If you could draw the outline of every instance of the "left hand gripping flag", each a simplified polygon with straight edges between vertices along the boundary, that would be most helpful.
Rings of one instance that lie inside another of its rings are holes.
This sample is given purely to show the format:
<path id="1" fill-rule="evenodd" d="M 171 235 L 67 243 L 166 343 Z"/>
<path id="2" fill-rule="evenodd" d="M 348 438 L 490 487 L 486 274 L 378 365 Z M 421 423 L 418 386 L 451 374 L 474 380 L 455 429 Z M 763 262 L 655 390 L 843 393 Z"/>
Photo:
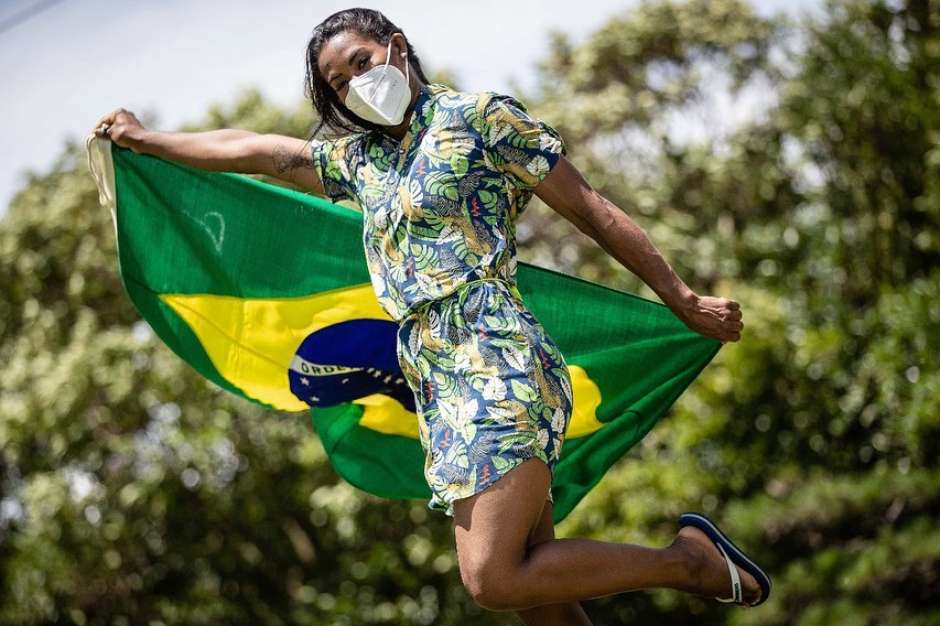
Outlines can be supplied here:
<path id="1" fill-rule="evenodd" d="M 99 201 L 113 212 L 120 277 L 135 307 L 168 346 L 207 379 L 244 398 L 282 411 L 308 411 L 334 468 L 347 482 L 381 497 L 428 499 L 432 495 L 423 475 L 424 461 L 413 394 L 400 371 L 396 350 L 396 324 L 380 307 L 372 289 L 362 247 L 362 213 L 325 200 L 234 173 L 208 172 L 122 148 L 91 134 L 86 141 L 89 166 L 99 189 Z M 617 460 L 642 439 L 719 350 L 722 343 L 689 330 L 665 305 L 543 268 L 518 263 L 518 286 L 526 304 L 561 348 L 572 375 L 574 407 L 553 481 L 554 521 L 559 523 Z"/>

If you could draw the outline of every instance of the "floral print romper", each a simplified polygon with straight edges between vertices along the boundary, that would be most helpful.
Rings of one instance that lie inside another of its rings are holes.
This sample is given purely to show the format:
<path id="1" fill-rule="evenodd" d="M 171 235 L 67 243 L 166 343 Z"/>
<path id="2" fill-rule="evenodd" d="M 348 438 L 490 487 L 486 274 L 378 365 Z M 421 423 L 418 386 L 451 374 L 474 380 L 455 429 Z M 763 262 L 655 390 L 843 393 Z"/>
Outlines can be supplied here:
<path id="1" fill-rule="evenodd" d="M 400 142 L 377 130 L 312 142 L 313 163 L 328 196 L 334 201 L 349 200 L 360 205 L 364 219 L 363 242 L 373 286 L 381 307 L 398 323 L 397 344 L 399 363 L 415 396 L 421 443 L 426 455 L 424 473 L 433 494 L 427 506 L 453 516 L 453 501 L 480 492 L 528 458 L 541 458 L 553 474 L 572 411 L 572 388 L 568 369 L 560 350 L 525 306 L 516 285 L 515 221 L 530 199 L 534 189 L 567 150 L 557 130 L 528 114 L 524 105 L 510 96 L 491 92 L 458 92 L 439 82 L 421 86 L 407 132 Z"/>

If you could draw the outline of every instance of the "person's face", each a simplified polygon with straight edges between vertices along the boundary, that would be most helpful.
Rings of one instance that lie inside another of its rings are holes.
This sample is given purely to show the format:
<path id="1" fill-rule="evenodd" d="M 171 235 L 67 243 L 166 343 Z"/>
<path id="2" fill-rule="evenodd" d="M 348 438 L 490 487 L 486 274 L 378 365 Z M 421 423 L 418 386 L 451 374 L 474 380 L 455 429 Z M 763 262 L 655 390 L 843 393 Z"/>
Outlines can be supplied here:
<path id="1" fill-rule="evenodd" d="M 321 74 L 338 96 L 341 102 L 345 102 L 350 79 L 368 71 L 371 67 L 385 65 L 388 47 L 358 33 L 353 31 L 345 31 L 335 35 L 324 44 L 319 55 L 318 66 Z M 391 57 L 389 62 L 405 73 L 405 58 L 400 55 L 406 50 L 404 36 L 400 33 L 395 33 L 391 40 Z"/>

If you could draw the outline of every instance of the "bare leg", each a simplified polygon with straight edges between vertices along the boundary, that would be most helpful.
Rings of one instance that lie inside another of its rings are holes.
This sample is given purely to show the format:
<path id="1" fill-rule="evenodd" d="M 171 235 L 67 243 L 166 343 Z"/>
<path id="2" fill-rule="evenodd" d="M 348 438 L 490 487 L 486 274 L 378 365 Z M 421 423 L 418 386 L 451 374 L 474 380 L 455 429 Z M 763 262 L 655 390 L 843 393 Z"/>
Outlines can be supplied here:
<path id="1" fill-rule="evenodd" d="M 570 603 L 548 604 L 534 607 L 527 609 L 520 610 L 516 613 L 527 626 L 592 626 L 592 623 L 584 610 L 578 602 L 568 602 Z M 552 515 L 553 506 L 551 501 L 546 500 L 538 523 L 529 536 L 528 544 L 530 548 L 536 544 L 542 543 L 555 539 L 554 526 Z"/>
<path id="2" fill-rule="evenodd" d="M 730 578 L 724 560 L 708 538 L 695 528 L 683 528 L 670 546 L 662 549 L 584 539 L 554 539 L 528 546 L 528 537 L 541 515 L 550 478 L 547 466 L 540 459 L 529 459 L 510 471 L 490 487 L 474 496 L 454 501 L 455 533 L 461 576 L 468 590 L 479 605 L 492 610 L 520 610 L 548 604 L 563 604 L 651 587 L 664 587 L 709 596 L 729 596 Z M 738 568 L 747 602 L 759 596 L 759 587 L 753 577 Z"/>

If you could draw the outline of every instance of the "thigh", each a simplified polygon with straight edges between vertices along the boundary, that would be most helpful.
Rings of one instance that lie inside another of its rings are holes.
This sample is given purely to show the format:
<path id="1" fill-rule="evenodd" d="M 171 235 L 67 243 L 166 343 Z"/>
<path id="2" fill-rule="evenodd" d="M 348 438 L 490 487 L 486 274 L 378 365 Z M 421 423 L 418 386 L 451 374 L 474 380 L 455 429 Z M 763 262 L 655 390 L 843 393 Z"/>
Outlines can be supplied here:
<path id="1" fill-rule="evenodd" d="M 566 603 L 549 604 L 516 611 L 521 620 L 527 625 L 538 626 L 552 626 L 558 624 L 569 626 L 584 624 L 590 625 L 591 623 L 583 609 L 578 602 L 570 602 Z M 530 534 L 527 548 L 549 541 L 553 540 L 555 536 L 553 517 L 553 502 L 547 499 L 539 520 Z"/>
<path id="2" fill-rule="evenodd" d="M 578 602 L 567 602 L 542 605 L 515 611 L 526 626 L 590 626 L 591 622 L 584 610 Z M 535 524 L 529 531 L 523 552 L 527 552 L 533 546 L 555 539 L 553 516 L 553 501 L 545 499 Z M 459 499 L 455 504 L 455 510 L 461 508 Z M 464 548 L 468 549 L 468 542 L 464 542 Z"/>
<path id="3" fill-rule="evenodd" d="M 553 503 L 551 499 L 546 499 L 543 505 L 539 518 L 530 533 L 527 542 L 527 549 L 535 545 L 554 539 L 555 535 L 553 517 Z"/>
<path id="4" fill-rule="evenodd" d="M 454 500 L 454 523 L 457 552 L 462 573 L 484 571 L 494 576 L 509 572 L 523 561 L 531 538 L 540 538 L 553 531 L 542 523 L 551 476 L 547 465 L 540 458 L 529 458 L 507 472 L 487 488 L 471 497 Z"/>

